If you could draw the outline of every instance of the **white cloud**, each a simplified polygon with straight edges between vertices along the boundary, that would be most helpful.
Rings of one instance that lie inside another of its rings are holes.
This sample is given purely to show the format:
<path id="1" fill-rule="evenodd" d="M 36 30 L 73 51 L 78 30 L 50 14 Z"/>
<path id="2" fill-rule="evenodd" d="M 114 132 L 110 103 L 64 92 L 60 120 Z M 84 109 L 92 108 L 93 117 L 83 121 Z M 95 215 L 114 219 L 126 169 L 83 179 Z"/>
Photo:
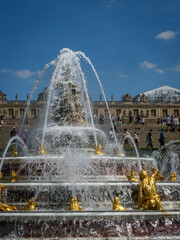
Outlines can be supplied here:
<path id="1" fill-rule="evenodd" d="M 29 70 L 25 69 L 16 71 L 5 69 L 0 69 L 0 73 L 11 73 L 16 76 L 20 78 L 27 79 L 34 75 L 39 75 L 40 71 L 39 70 L 35 72 L 33 72 Z"/>
<path id="2" fill-rule="evenodd" d="M 156 68 L 153 70 L 157 72 L 160 74 L 164 74 L 165 73 L 164 70 Z"/>
<path id="3" fill-rule="evenodd" d="M 21 78 L 26 79 L 30 77 L 36 73 L 29 71 L 31 70 L 19 70 L 13 73 L 15 74 L 15 75 Z"/>
<path id="4" fill-rule="evenodd" d="M 106 76 L 113 77 L 124 78 L 128 78 L 128 75 L 121 72 L 122 71 L 118 71 L 108 72 L 100 71 L 101 74 Z"/>
<path id="5" fill-rule="evenodd" d="M 156 67 L 157 65 L 156 64 L 145 61 L 141 63 L 139 63 L 139 64 L 141 68 L 146 68 L 151 69 Z"/>
<path id="6" fill-rule="evenodd" d="M 120 78 L 128 78 L 128 75 L 126 74 L 124 74 L 120 71 L 114 71 L 115 74 Z"/>
<path id="7" fill-rule="evenodd" d="M 174 70 L 172 71 L 180 72 L 180 64 L 178 64 L 176 65 L 170 69 Z"/>
<path id="8" fill-rule="evenodd" d="M 0 73 L 8 73 L 13 71 L 6 69 L 0 69 Z"/>
<path id="9" fill-rule="evenodd" d="M 108 9 L 109 8 L 120 6 L 124 6 L 126 4 L 121 0 L 107 0 L 105 5 Z"/>
<path id="10" fill-rule="evenodd" d="M 149 61 L 145 61 L 140 63 L 139 64 L 141 68 L 153 69 L 151 70 L 155 71 L 160 74 L 164 74 L 166 72 L 164 70 L 157 68 L 157 65 L 153 63 L 147 62 Z"/>
<path id="11" fill-rule="evenodd" d="M 167 31 L 163 32 L 162 32 L 155 36 L 155 39 L 162 39 L 167 40 L 172 39 L 176 36 L 177 32 L 174 32 L 170 30 Z"/>

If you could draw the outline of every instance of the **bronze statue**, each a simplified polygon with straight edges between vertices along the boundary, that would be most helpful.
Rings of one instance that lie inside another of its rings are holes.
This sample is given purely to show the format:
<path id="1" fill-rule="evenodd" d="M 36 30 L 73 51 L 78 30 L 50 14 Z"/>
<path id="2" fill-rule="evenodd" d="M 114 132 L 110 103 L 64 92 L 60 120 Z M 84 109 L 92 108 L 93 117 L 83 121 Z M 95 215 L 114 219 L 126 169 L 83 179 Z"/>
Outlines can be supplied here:
<path id="1" fill-rule="evenodd" d="M 66 209 L 69 210 L 74 211 L 78 211 L 82 210 L 82 207 L 78 204 L 77 199 L 78 198 L 74 197 L 71 199 L 70 206 Z"/>
<path id="2" fill-rule="evenodd" d="M 119 199 L 116 195 L 114 198 L 114 202 L 112 199 L 113 209 L 113 210 L 120 211 L 127 211 L 127 209 L 122 206 L 119 201 Z"/>
<path id="3" fill-rule="evenodd" d="M 34 198 L 32 197 L 28 202 L 26 206 L 22 209 L 20 210 L 23 211 L 31 211 L 29 210 L 34 211 L 36 208 L 37 202 L 34 202 Z"/>
<path id="4" fill-rule="evenodd" d="M 3 190 L 7 187 L 5 186 L 4 185 L 0 183 L 0 211 L 15 211 L 16 209 L 16 207 L 7 205 L 2 203 L 1 200 L 1 194 L 2 190 Z M 0 171 L 0 181 L 2 178 L 2 174 Z"/>
<path id="5" fill-rule="evenodd" d="M 173 172 L 169 174 L 169 181 L 173 182 L 177 182 L 177 176 L 176 172 Z"/>
<path id="6" fill-rule="evenodd" d="M 135 182 L 139 182 L 140 181 L 136 178 L 135 177 L 135 173 L 132 169 L 131 171 L 131 174 L 130 175 L 126 175 L 126 177 L 127 177 L 129 181 Z"/>
<path id="7" fill-rule="evenodd" d="M 156 183 L 156 176 L 158 172 L 159 171 L 153 170 L 153 175 L 148 176 L 148 172 L 146 170 L 142 170 L 139 175 L 140 182 L 138 185 L 138 209 L 143 208 L 146 210 L 162 210 L 162 204 L 160 200 L 160 196 L 157 192 Z"/>

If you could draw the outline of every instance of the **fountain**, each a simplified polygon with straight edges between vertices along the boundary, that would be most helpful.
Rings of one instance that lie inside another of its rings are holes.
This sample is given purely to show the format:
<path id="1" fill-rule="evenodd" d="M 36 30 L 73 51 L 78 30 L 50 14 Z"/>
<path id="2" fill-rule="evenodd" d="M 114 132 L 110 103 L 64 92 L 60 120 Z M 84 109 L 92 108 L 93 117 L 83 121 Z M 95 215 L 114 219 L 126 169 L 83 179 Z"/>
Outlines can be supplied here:
<path id="1" fill-rule="evenodd" d="M 3 190 L 0 204 L 6 207 L 0 211 L 0 238 L 11 239 L 17 238 L 28 239 L 34 238 L 53 239 L 155 239 L 161 237 L 167 237 L 167 239 L 179 239 L 180 233 L 180 183 L 168 181 L 168 175 L 173 171 L 179 171 L 178 158 L 177 153 L 172 152 L 173 160 L 173 166 L 169 172 L 165 171 L 162 174 L 156 170 L 159 164 L 154 157 L 140 157 L 136 148 L 136 157 L 127 156 L 123 148 L 123 143 L 118 142 L 114 131 L 114 143 L 110 143 L 103 132 L 95 127 L 92 115 L 91 105 L 84 73 L 83 73 L 80 61 L 82 57 L 91 66 L 101 88 L 107 107 L 112 128 L 114 130 L 106 98 L 98 75 L 90 60 L 81 52 L 74 52 L 68 49 L 63 49 L 55 60 L 45 66 L 32 92 L 33 94 L 44 73 L 51 65 L 53 69 L 48 90 L 48 97 L 44 113 L 44 118 L 37 127 L 29 132 L 28 150 L 20 138 L 20 134 L 9 142 L 1 159 L 0 167 L 4 177 L 1 179 L 0 190 Z M 13 143 L 16 147 L 15 154 L 11 154 L 11 147 Z M 29 100 L 25 113 L 26 114 L 30 105 Z M 23 119 L 20 132 L 23 128 Z M 175 179 L 174 174 L 170 179 Z M 179 180 L 178 175 L 175 180 Z"/>

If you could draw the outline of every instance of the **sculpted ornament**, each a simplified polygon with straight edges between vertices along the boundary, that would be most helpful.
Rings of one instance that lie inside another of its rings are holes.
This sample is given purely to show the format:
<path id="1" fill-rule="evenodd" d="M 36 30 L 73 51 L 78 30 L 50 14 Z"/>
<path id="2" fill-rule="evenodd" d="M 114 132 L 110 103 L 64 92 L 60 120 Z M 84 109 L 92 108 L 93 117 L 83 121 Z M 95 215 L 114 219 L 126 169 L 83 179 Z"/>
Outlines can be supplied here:
<path id="1" fill-rule="evenodd" d="M 142 170 L 139 175 L 140 182 L 138 185 L 138 209 L 143 208 L 146 210 L 162 210 L 162 204 L 160 200 L 160 196 L 157 192 L 156 183 L 156 177 L 159 171 L 153 170 L 154 171 L 152 175 L 148 176 L 148 172 L 146 170 Z"/>

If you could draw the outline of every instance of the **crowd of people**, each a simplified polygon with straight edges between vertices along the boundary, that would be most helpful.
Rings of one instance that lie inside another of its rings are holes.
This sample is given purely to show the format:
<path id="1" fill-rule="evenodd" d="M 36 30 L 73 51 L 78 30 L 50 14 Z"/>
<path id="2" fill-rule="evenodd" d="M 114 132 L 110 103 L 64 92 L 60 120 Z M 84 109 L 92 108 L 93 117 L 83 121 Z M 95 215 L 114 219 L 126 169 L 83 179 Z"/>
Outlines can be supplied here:
<path id="1" fill-rule="evenodd" d="M 166 130 L 168 132 L 173 131 L 176 133 L 180 130 L 179 127 L 180 118 L 174 115 L 170 116 L 165 116 L 162 118 L 158 118 L 157 124 L 162 126 L 162 128 L 159 134 L 159 141 L 160 147 L 164 146 L 166 137 L 165 134 Z M 110 131 L 108 137 L 110 141 L 114 141 L 115 137 L 113 133 L 118 134 L 119 129 L 122 132 L 123 121 L 124 117 L 122 114 L 119 114 L 116 119 L 112 114 L 111 118 L 113 126 L 111 126 Z M 133 138 L 134 141 L 137 147 L 138 149 L 139 147 L 140 137 L 138 131 L 138 130 L 135 130 L 131 138 L 131 134 L 128 132 L 127 128 L 124 128 L 122 135 L 125 144 L 129 144 L 130 140 Z M 137 117 L 133 117 L 132 113 L 131 115 L 130 113 L 129 120 L 129 124 L 141 125 L 139 129 L 143 129 L 143 127 L 145 123 L 145 118 L 138 115 Z M 151 129 L 147 133 L 146 135 L 146 139 L 142 139 L 142 141 L 146 141 L 147 143 L 146 148 L 153 148 L 153 142 L 152 129 Z M 20 135 L 21 138 L 24 142 L 27 147 L 28 136 L 27 133 L 27 130 L 24 130 Z M 14 126 L 10 133 L 11 138 L 18 135 L 17 131 L 15 126 Z M 99 120 L 98 124 L 104 124 L 104 115 L 100 113 Z M 0 126 L 1 128 L 4 124 L 3 118 L 1 116 L 0 121 Z M 95 113 L 93 116 L 94 119 L 94 123 L 97 123 L 97 117 Z"/>
<path id="2" fill-rule="evenodd" d="M 170 116 L 164 117 L 162 119 L 158 119 L 158 123 L 159 125 L 163 125 L 161 130 L 157 130 L 159 131 L 159 146 L 161 147 L 165 145 L 165 138 L 166 140 L 165 132 L 173 132 L 177 133 L 180 129 L 179 126 L 180 118 L 174 115 Z M 112 142 L 114 139 L 114 131 L 117 135 L 118 131 L 122 132 L 122 130 L 120 130 L 123 125 L 123 115 L 121 114 L 120 113 L 116 120 L 113 114 L 112 117 L 112 121 L 114 129 L 111 127 L 109 134 L 109 138 Z M 129 122 L 127 123 L 131 124 L 140 125 L 139 130 L 144 129 L 145 119 L 145 118 L 138 115 L 137 117 L 133 117 L 132 113 L 129 117 Z M 153 129 L 150 129 L 146 134 L 146 135 L 145 139 L 142 139 L 142 141 L 146 141 L 147 145 L 146 144 L 146 148 L 153 148 L 154 146 L 154 142 L 152 134 Z M 128 128 L 124 128 L 122 135 L 125 144 L 128 144 L 130 141 L 130 134 L 127 129 Z M 133 139 L 137 147 L 138 149 L 139 147 L 140 137 L 137 129 L 135 131 L 132 135 Z"/>
<path id="3" fill-rule="evenodd" d="M 159 125 L 163 125 L 166 126 L 166 131 L 175 131 L 177 133 L 180 129 L 179 130 L 180 117 L 175 116 L 177 115 L 172 114 L 171 116 L 167 115 L 169 116 L 165 116 L 161 118 L 158 118 L 157 124 Z"/>

